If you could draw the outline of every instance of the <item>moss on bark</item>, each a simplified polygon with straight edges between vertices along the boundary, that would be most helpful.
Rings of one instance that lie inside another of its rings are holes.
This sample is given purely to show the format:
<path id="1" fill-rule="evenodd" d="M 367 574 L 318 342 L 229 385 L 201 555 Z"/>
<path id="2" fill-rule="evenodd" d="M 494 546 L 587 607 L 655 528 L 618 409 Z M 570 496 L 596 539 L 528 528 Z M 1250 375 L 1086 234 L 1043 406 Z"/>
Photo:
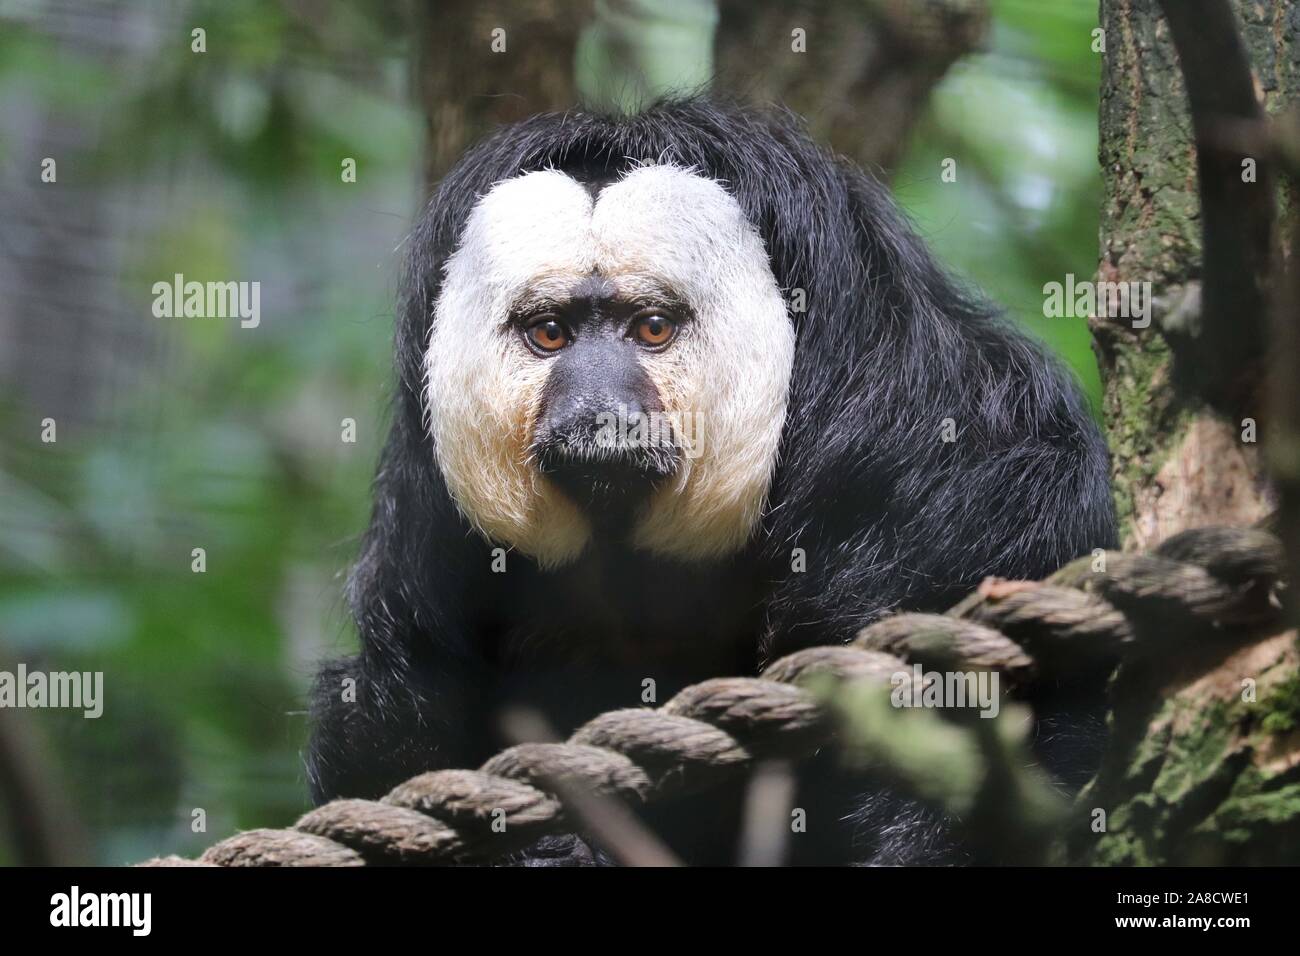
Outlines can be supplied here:
<path id="1" fill-rule="evenodd" d="M 1092 325 L 1104 389 L 1103 410 L 1113 453 L 1113 479 L 1124 547 L 1143 549 L 1184 528 L 1213 523 L 1249 523 L 1275 507 L 1252 446 L 1236 449 L 1232 489 L 1201 479 L 1219 466 L 1223 444 L 1186 441 L 1191 430 L 1225 435 L 1242 431 L 1241 417 L 1252 417 L 1264 430 L 1267 417 L 1262 394 L 1230 419 L 1209 409 L 1197 393 L 1197 380 L 1210 377 L 1189 361 L 1202 324 L 1199 297 L 1202 244 L 1195 144 L 1181 64 L 1157 0 L 1102 0 L 1100 21 L 1105 34 L 1099 125 L 1099 155 L 1105 191 L 1101 216 L 1099 280 L 1149 284 L 1156 302 L 1151 327 L 1136 330 L 1126 318 L 1099 318 Z M 1274 112 L 1295 101 L 1300 85 L 1300 19 L 1291 0 L 1230 0 L 1253 68 L 1252 81 L 1265 110 Z"/>
<path id="2" fill-rule="evenodd" d="M 1300 694 L 1300 651 L 1294 630 L 1243 645 L 1223 660 L 1206 659 L 1182 661 L 1172 677 L 1162 662 L 1144 661 L 1117 679 L 1116 693 L 1149 704 L 1116 711 L 1113 746 L 1097 779 L 1080 796 L 1075 818 L 1086 823 L 1072 834 L 1071 855 L 1085 862 L 1106 865 L 1273 865 L 1300 862 Z M 1094 810 L 1106 812 L 1105 831 L 1093 832 Z"/>
<path id="3" fill-rule="evenodd" d="M 1254 446 L 1243 439 L 1243 415 L 1256 419 L 1267 441 L 1265 396 L 1231 418 L 1211 409 L 1196 391 L 1196 370 L 1186 362 L 1202 324 L 1199 290 L 1202 247 L 1196 155 L 1182 69 L 1157 0 L 1101 0 L 1101 22 L 1106 38 L 1101 98 L 1099 155 L 1104 182 L 1099 279 L 1151 283 L 1156 305 L 1150 328 L 1136 329 L 1125 319 L 1097 319 L 1092 325 L 1104 386 L 1103 408 L 1112 453 L 1116 502 L 1125 548 L 1148 548 L 1181 529 L 1203 524 L 1253 524 L 1276 504 Z M 1193 640 L 1179 660 L 1131 660 L 1115 679 L 1111 745 L 1097 779 L 1081 794 L 1069 843 L 1072 859 L 1108 865 L 1300 863 L 1300 660 L 1294 631 L 1244 641 L 1226 657 L 1197 650 Z M 1269 114 L 1296 102 L 1300 84 L 1300 19 L 1291 0 L 1230 0 L 1250 60 L 1255 91 Z"/>

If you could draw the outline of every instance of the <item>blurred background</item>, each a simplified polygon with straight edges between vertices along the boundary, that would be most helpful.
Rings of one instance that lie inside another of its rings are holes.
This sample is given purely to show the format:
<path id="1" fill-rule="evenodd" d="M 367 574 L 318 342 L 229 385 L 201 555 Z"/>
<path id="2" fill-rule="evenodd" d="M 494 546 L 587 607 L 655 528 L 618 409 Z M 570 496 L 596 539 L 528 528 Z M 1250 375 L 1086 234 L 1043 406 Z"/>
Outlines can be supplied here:
<path id="1" fill-rule="evenodd" d="M 481 2 L 322 0 L 0 0 L 0 669 L 103 671 L 104 716 L 86 720 L 78 710 L 0 710 L 0 864 L 49 859 L 116 864 L 172 852 L 191 855 L 237 828 L 287 825 L 308 805 L 299 752 L 305 738 L 304 693 L 319 658 L 349 650 L 354 640 L 339 593 L 370 507 L 368 485 L 384 433 L 395 287 L 405 238 L 428 187 L 466 145 L 495 123 L 585 100 L 625 110 L 662 91 L 709 85 L 759 102 L 784 102 L 807 117 L 813 134 L 886 178 L 921 233 L 944 260 L 1062 354 L 1098 403 L 1097 375 L 1084 319 L 1044 319 L 1043 283 L 1095 273 L 1100 182 L 1096 162 L 1099 55 L 1091 49 L 1096 0 L 624 0 Z M 179 273 L 194 281 L 260 281 L 261 325 L 244 330 L 236 319 L 155 318 L 152 285 Z M 205 549 L 206 571 L 192 571 L 192 549 Z M 56 160 L 56 181 L 42 181 L 44 159 Z M 343 441 L 343 419 L 356 420 L 355 442 Z M 42 441 L 45 419 L 55 420 L 57 441 Z M 955 182 L 943 179 L 944 159 L 956 158 Z"/>

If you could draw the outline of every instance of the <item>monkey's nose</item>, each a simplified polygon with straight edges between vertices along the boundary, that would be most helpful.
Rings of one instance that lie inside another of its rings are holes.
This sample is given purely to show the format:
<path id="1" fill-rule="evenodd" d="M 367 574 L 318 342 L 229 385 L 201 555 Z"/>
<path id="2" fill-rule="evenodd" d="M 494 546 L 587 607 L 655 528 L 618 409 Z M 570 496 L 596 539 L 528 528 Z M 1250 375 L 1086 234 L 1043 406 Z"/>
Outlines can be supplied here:
<path id="1" fill-rule="evenodd" d="M 676 472 L 678 461 L 671 424 L 665 419 L 655 386 L 639 363 L 639 350 L 620 335 L 594 333 L 578 339 L 554 358 L 543 391 L 544 406 L 534 430 L 532 452 L 540 470 L 581 506 L 634 501 L 646 496 L 658 481 Z"/>
<path id="2" fill-rule="evenodd" d="M 602 410 L 592 415 L 588 404 L 581 413 L 546 422 L 539 430 L 533 451 L 539 470 L 553 480 L 563 492 L 581 506 L 603 507 L 634 502 L 648 496 L 658 482 L 672 475 L 678 467 L 678 454 L 669 430 L 654 427 L 655 419 L 637 403 L 611 410 L 600 405 Z"/>

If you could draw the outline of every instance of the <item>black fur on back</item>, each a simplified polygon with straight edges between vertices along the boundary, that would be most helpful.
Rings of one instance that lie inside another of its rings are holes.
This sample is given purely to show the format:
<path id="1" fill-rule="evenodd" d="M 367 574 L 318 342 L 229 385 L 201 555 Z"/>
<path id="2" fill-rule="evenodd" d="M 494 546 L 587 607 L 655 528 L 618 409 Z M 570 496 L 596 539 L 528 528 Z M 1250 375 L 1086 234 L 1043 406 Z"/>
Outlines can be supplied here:
<path id="1" fill-rule="evenodd" d="M 438 187 L 410 240 L 396 339 L 397 390 L 390 434 L 375 481 L 373 518 L 347 588 L 361 643 L 360 656 L 326 664 L 317 683 L 308 773 L 315 798 L 375 795 L 421 769 L 476 765 L 498 745 L 495 710 L 510 699 L 564 700 L 573 712 L 553 712 L 562 729 L 609 706 L 636 706 L 640 676 L 666 669 L 664 687 L 727 672 L 756 672 L 764 662 L 798 647 L 848 640 L 864 624 L 895 608 L 943 610 L 988 574 L 1036 579 L 1093 548 L 1114 546 L 1115 532 L 1104 443 L 1073 380 L 1060 364 L 943 272 L 900 215 L 884 185 L 811 143 L 792 116 L 695 99 L 662 103 L 630 119 L 576 112 L 542 115 L 504 129 L 472 148 Z M 512 552 L 510 574 L 490 574 L 490 545 L 471 531 L 449 496 L 424 424 L 424 353 L 446 261 L 476 200 L 498 181 L 550 166 L 599 183 L 640 162 L 672 162 L 722 182 L 756 226 L 767 246 L 772 272 L 787 297 L 802 289 L 807 310 L 790 313 L 798 342 L 779 462 L 761 528 L 749 547 L 733 558 L 701 569 L 627 553 L 609 553 L 549 575 Z M 899 814 L 890 813 L 889 846 L 864 851 L 899 860 Z M 357 703 L 340 702 L 340 681 L 357 678 Z M 671 581 L 649 601 L 635 581 Z M 914 829 L 927 847 L 935 841 L 929 817 Z M 791 571 L 793 548 L 806 552 L 807 571 Z M 954 422 L 957 441 L 939 440 L 947 418 Z M 876 815 L 863 807 L 849 822 L 859 826 Z M 594 649 L 608 638 L 620 650 Z"/>

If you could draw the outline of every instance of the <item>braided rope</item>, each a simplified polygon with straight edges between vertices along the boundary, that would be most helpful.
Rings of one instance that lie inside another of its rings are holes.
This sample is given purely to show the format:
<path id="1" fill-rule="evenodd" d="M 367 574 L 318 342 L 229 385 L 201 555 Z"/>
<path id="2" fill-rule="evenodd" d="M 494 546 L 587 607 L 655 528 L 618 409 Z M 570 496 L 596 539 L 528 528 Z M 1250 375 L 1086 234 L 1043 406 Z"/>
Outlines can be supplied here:
<path id="1" fill-rule="evenodd" d="M 1204 528 L 1175 535 L 1149 556 L 1107 552 L 1102 559 L 1080 558 L 1040 584 L 991 580 L 945 615 L 899 613 L 864 628 L 850 645 L 807 648 L 773 662 L 759 678 L 715 678 L 686 688 L 658 709 L 624 709 L 600 714 L 562 743 L 523 743 L 497 754 L 478 769 L 427 772 L 404 782 L 378 801 L 341 798 L 311 811 L 286 830 L 254 829 L 212 845 L 196 862 L 173 857 L 150 860 L 145 865 L 295 866 L 485 862 L 530 846 L 543 836 L 570 831 L 573 823 L 556 793 L 570 786 L 637 806 L 667 795 L 706 790 L 767 757 L 802 758 L 834 740 L 835 729 L 825 699 L 802 685 L 815 676 L 885 685 L 915 662 L 927 667 L 995 670 L 1006 676 L 1013 689 L 1030 687 L 1040 678 L 1095 668 L 1119 655 L 1160 649 L 1172 630 L 1181 641 L 1200 637 L 1220 641 L 1278 621 L 1283 548 L 1274 536 L 1254 529 Z"/>

